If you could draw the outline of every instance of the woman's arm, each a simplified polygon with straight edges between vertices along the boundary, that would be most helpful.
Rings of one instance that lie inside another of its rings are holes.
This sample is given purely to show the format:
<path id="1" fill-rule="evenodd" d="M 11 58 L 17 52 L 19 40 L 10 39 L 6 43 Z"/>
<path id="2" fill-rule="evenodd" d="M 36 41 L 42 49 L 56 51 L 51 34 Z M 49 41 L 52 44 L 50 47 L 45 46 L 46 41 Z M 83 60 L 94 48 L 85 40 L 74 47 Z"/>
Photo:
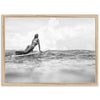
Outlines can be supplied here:
<path id="1" fill-rule="evenodd" d="M 40 42 L 38 38 L 38 44 L 39 50 L 41 53 Z"/>

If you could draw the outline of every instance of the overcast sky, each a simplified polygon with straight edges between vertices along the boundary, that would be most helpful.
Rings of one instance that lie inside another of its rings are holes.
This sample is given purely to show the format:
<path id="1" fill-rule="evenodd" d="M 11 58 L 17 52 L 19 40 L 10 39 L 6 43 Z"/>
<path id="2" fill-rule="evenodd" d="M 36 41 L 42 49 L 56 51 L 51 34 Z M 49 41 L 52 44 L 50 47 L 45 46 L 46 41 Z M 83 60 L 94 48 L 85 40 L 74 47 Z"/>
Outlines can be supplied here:
<path id="1" fill-rule="evenodd" d="M 41 46 L 41 50 L 65 50 L 78 49 L 91 50 L 95 50 L 95 18 L 33 18 L 30 17 L 26 18 L 6 18 L 5 23 L 5 49 L 17 49 L 15 50 L 21 49 L 25 49 L 27 45 L 31 44 L 32 39 L 34 38 L 34 34 L 38 33 L 39 35 L 40 42 Z"/>

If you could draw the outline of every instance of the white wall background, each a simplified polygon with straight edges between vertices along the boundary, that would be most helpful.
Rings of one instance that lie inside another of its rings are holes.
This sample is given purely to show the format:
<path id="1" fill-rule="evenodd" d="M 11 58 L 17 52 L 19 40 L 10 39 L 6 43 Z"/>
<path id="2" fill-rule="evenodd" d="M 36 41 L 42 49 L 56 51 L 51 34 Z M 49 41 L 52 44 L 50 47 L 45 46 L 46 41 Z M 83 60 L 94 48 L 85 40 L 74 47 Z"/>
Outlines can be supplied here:
<path id="1" fill-rule="evenodd" d="M 1 81 L 0 84 L 0 100 L 100 100 L 100 88 L 99 84 L 98 86 L 22 86 L 24 87 L 18 86 L 1 86 Z M 100 5 L 99 0 L 0 0 L 0 17 L 1 15 L 2 14 L 100 14 Z M 1 79 L 1 73 L 0 75 L 0 81 Z M 1 66 L 0 68 L 0 73 L 1 71 Z M 1 20 L 0 18 L 0 22 L 1 24 Z M 0 30 L 1 32 L 1 28 L 0 26 Z M 1 62 L 1 58 L 0 56 L 0 60 Z M 0 36 L 1 38 L 1 33 Z M 99 71 L 100 73 L 100 68 Z M 1 49 L 1 45 L 0 47 Z M 0 55 L 1 57 L 1 53 Z M 100 78 L 99 79 L 100 81 Z"/>

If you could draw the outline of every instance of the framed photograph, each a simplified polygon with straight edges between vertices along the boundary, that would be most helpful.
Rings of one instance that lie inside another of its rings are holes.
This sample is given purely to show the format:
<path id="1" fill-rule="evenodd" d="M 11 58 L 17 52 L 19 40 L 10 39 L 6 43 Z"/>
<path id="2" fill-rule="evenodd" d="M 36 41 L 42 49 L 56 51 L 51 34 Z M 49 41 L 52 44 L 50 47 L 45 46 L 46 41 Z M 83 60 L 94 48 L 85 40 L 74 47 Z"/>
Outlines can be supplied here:
<path id="1" fill-rule="evenodd" d="M 9 85 L 13 86 L 14 85 L 21 85 L 19 86 L 25 85 L 23 86 L 32 85 L 98 85 L 98 15 L 62 15 L 58 14 L 60 15 L 2 15 L 2 85 L 8 86 Z"/>

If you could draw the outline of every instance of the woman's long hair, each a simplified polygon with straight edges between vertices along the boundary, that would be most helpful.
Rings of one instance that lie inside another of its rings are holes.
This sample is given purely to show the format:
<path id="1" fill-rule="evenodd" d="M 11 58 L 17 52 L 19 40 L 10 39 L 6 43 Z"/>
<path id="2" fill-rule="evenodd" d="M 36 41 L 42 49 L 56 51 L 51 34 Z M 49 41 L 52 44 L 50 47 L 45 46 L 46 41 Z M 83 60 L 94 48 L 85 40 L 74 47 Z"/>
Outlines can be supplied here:
<path id="1" fill-rule="evenodd" d="M 38 34 L 35 34 L 34 39 L 38 38 Z"/>

